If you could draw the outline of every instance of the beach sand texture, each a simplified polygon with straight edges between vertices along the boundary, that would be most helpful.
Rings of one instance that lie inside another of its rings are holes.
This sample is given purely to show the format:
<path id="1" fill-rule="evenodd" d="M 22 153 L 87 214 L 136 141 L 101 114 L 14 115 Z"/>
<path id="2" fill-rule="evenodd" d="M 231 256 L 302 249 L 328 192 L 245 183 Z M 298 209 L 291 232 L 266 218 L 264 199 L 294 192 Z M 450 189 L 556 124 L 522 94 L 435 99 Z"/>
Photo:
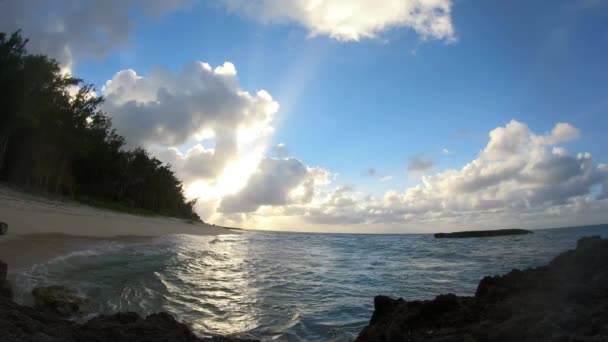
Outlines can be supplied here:
<path id="1" fill-rule="evenodd" d="M 70 201 L 62 201 L 43 198 L 24 193 L 4 186 L 0 186 L 0 221 L 8 224 L 8 234 L 0 237 L 0 258 L 10 265 L 11 271 L 15 271 L 76 251 L 90 248 L 100 243 L 116 241 L 123 243 L 138 243 L 154 237 L 173 234 L 216 235 L 235 232 L 222 227 L 200 223 L 190 223 L 182 219 L 163 217 L 148 217 L 132 215 L 95 208 Z"/>

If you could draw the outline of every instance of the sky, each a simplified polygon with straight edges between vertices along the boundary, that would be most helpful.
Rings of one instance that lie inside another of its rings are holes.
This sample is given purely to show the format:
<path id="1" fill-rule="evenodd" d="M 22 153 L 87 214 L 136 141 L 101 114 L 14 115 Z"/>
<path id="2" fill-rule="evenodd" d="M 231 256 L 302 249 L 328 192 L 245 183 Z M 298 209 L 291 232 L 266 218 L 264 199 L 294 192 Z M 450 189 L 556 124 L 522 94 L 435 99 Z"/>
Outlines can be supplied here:
<path id="1" fill-rule="evenodd" d="M 28 51 L 47 54 L 59 60 L 64 70 L 95 85 L 97 94 L 106 97 L 102 108 L 131 147 L 143 146 L 159 159 L 172 165 L 189 198 L 198 198 L 196 209 L 205 222 L 254 229 L 331 232 L 380 233 L 409 233 L 498 228 L 536 228 L 608 223 L 608 61 L 608 0 L 547 1 L 385 0 L 380 7 L 375 0 L 0 0 L 0 32 L 19 30 L 30 39 Z"/>

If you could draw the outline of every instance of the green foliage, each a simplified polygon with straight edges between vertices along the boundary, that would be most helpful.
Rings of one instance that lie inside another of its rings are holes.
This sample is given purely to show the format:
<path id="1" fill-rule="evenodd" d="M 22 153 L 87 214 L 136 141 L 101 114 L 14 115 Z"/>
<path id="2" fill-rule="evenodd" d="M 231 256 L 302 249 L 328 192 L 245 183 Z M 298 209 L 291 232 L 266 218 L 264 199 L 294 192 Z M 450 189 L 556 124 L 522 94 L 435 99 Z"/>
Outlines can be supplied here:
<path id="1" fill-rule="evenodd" d="M 128 212 L 172 216 L 200 221 L 193 209 L 196 201 L 187 201 L 184 196 L 182 184 L 175 176 L 169 165 L 165 165 L 142 149 L 128 150 L 124 149 L 125 141 L 112 127 L 111 120 L 98 109 L 104 98 L 94 95 L 93 87 L 79 79 L 61 73 L 58 63 L 53 59 L 43 55 L 29 55 L 25 49 L 27 41 L 22 38 L 19 31 L 8 36 L 0 32 L 0 179 L 33 190 L 58 195 L 69 195 L 87 203 Z"/>

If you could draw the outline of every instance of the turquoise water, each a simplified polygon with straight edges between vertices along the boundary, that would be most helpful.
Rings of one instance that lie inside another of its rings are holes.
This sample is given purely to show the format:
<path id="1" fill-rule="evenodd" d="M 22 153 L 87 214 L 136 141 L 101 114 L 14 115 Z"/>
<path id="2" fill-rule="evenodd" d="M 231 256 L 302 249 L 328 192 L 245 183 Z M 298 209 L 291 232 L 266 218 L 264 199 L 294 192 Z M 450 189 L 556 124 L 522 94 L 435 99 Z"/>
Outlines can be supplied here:
<path id="1" fill-rule="evenodd" d="M 290 341 L 350 341 L 371 317 L 374 296 L 380 294 L 409 299 L 431 298 L 440 293 L 473 294 L 480 279 L 485 275 L 506 273 L 512 269 L 542 265 L 562 251 L 574 248 L 579 237 L 593 235 L 608 237 L 608 225 L 590 227 L 542 230 L 530 235 L 464 239 L 434 239 L 432 235 L 358 235 L 251 232 L 218 236 L 193 236 L 183 235 L 159 238 L 144 244 L 109 243 L 90 250 L 76 253 L 33 268 L 17 277 L 18 297 L 26 301 L 26 295 L 34 286 L 60 284 L 76 289 L 93 300 L 96 312 L 136 311 L 142 315 L 164 310 L 171 313 L 202 335 L 215 334 L 233 334 L 265 340 Z"/>

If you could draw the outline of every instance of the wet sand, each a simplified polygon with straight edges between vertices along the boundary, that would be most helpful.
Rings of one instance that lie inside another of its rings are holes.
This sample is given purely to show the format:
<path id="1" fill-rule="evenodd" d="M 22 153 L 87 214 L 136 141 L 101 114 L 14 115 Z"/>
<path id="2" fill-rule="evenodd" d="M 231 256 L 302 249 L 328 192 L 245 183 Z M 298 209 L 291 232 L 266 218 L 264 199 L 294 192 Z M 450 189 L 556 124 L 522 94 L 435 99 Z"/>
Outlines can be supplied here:
<path id="1" fill-rule="evenodd" d="M 123 244 L 145 243 L 154 239 L 154 237 L 144 237 L 140 236 L 108 238 L 104 237 L 90 237 L 74 236 L 62 234 L 27 234 L 25 235 L 6 237 L 0 237 L 0 259 L 9 264 L 9 273 L 13 273 L 26 270 L 37 264 L 43 263 L 64 255 L 83 250 L 86 250 L 104 244 L 112 244 L 116 243 Z"/>
<path id="2" fill-rule="evenodd" d="M 100 243 L 139 243 L 162 235 L 179 234 L 204 235 L 234 234 L 238 233 L 222 227 L 199 223 L 193 223 L 180 219 L 164 217 L 146 217 L 119 213 L 87 206 L 74 202 L 59 201 L 33 196 L 0 185 L 0 222 L 6 222 L 9 227 L 8 234 L 0 237 L 0 259 L 8 263 L 10 273 L 15 272 L 69 253 L 90 248 Z"/>

